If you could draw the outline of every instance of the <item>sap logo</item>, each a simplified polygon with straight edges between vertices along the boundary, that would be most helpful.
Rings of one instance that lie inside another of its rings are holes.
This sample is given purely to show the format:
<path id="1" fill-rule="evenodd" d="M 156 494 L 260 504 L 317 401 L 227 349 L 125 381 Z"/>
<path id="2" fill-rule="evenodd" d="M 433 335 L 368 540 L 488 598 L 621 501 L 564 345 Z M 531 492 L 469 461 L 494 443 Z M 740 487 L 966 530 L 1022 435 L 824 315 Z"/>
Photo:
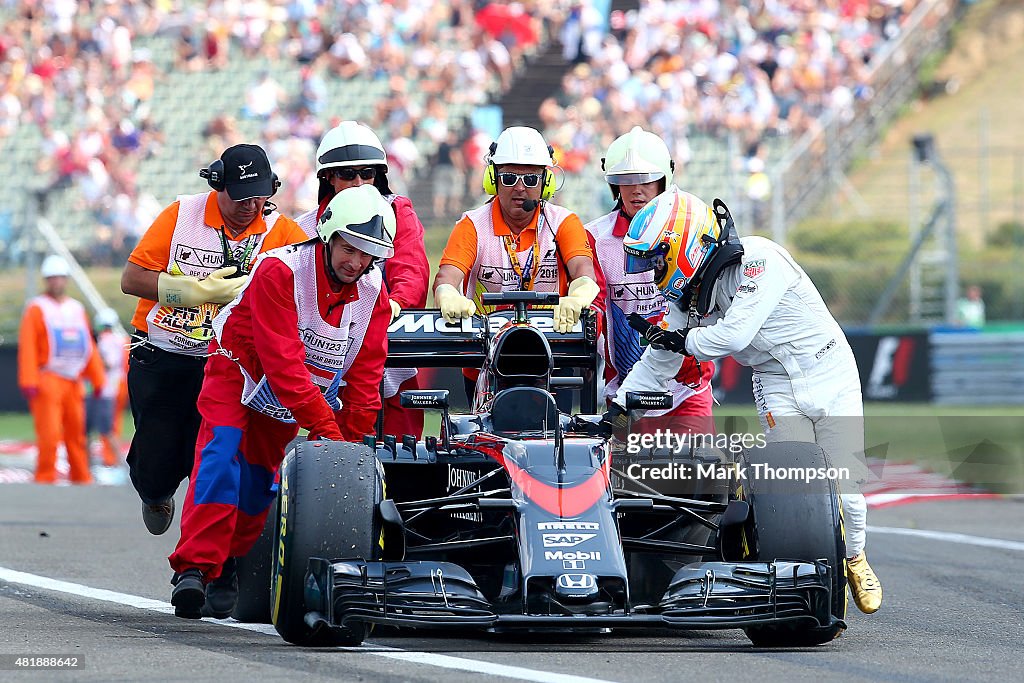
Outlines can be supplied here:
<path id="1" fill-rule="evenodd" d="M 601 551 L 572 551 L 568 552 L 561 550 L 555 551 L 545 551 L 544 558 L 547 561 L 601 561 Z"/>
<path id="2" fill-rule="evenodd" d="M 542 531 L 569 530 L 577 531 L 580 530 L 598 530 L 600 527 L 599 523 L 593 522 L 582 522 L 560 521 L 558 522 L 541 522 L 537 524 L 537 528 Z"/>
<path id="3" fill-rule="evenodd" d="M 543 543 L 544 547 L 573 547 L 594 537 L 597 534 L 543 534 Z"/>

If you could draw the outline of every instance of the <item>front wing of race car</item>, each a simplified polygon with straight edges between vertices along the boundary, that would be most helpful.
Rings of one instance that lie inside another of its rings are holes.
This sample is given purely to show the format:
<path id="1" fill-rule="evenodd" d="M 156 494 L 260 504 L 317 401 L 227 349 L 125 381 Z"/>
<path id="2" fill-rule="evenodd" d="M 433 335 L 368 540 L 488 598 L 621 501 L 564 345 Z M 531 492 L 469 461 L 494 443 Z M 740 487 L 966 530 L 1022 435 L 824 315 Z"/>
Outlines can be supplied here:
<path id="1" fill-rule="evenodd" d="M 528 613 L 523 609 L 510 611 L 507 603 L 498 608 L 486 599 L 466 570 L 452 563 L 428 561 L 375 561 L 351 560 L 333 561 L 313 557 L 309 563 L 305 592 L 306 622 L 311 627 L 340 627 L 351 620 L 405 627 L 507 629 L 519 628 L 666 627 L 685 629 L 721 629 L 796 622 L 827 629 L 838 622 L 830 612 L 830 568 L 825 562 L 709 562 L 686 565 L 677 572 L 659 605 L 587 613 L 561 614 Z M 520 605 L 525 608 L 526 595 Z"/>

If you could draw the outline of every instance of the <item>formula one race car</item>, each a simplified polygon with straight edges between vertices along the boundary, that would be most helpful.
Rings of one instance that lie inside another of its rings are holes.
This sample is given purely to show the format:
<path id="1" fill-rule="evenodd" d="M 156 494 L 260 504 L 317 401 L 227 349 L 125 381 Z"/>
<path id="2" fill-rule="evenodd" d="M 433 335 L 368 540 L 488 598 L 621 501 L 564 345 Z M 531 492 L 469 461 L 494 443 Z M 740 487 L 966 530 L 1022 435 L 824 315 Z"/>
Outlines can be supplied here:
<path id="1" fill-rule="evenodd" d="M 588 314 L 573 334 L 554 333 L 551 310 L 528 307 L 555 303 L 558 296 L 526 292 L 485 295 L 485 302 L 516 307 L 449 326 L 436 311 L 406 311 L 391 325 L 389 363 L 396 366 L 482 367 L 469 414 L 450 414 L 446 390 L 404 392 L 404 406 L 441 411 L 440 437 L 367 439 L 365 443 L 297 442 L 282 465 L 277 514 L 273 519 L 271 600 L 273 625 L 286 641 L 302 645 L 358 645 L 374 624 L 416 628 L 567 630 L 649 627 L 692 629 L 742 628 L 758 646 L 805 646 L 829 642 L 845 628 L 846 586 L 842 524 L 834 481 L 813 481 L 796 494 L 791 481 L 754 480 L 713 483 L 698 480 L 685 495 L 665 495 L 629 476 L 630 465 L 689 467 L 747 467 L 769 462 L 775 467 L 829 467 L 827 456 L 814 444 L 786 443 L 745 450 L 734 461 L 726 452 L 694 445 L 668 452 L 650 449 L 630 455 L 618 440 L 599 435 L 596 401 L 596 330 Z M 558 411 L 553 391 L 579 391 L 584 413 L 573 416 Z M 660 405 L 661 395 L 640 394 L 627 397 L 628 409 Z M 241 600 L 266 590 L 243 578 Z"/>

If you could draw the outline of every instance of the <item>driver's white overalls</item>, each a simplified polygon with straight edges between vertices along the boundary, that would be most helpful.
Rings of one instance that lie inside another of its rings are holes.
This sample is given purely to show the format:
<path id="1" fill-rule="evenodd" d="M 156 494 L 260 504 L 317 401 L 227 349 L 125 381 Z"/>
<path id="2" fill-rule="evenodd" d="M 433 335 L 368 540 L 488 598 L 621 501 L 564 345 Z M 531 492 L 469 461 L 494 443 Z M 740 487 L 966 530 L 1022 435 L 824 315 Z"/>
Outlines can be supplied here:
<path id="1" fill-rule="evenodd" d="M 686 351 L 702 362 L 732 355 L 736 361 L 753 369 L 753 392 L 762 427 L 769 441 L 804 441 L 819 444 L 836 467 L 849 467 L 851 478 L 839 480 L 845 523 L 848 558 L 860 554 L 865 544 L 866 504 L 855 485 L 870 475 L 863 463 L 864 439 L 861 388 L 856 362 L 844 333 L 827 308 L 811 280 L 785 249 L 764 237 L 741 237 L 744 253 L 741 263 L 726 267 L 714 285 L 711 311 L 686 338 Z M 632 369 L 616 396 L 620 406 L 627 391 L 649 390 L 664 391 L 669 380 L 675 377 L 685 356 L 650 346 Z M 694 326 L 687 313 L 671 305 L 667 322 L 671 331 Z"/>

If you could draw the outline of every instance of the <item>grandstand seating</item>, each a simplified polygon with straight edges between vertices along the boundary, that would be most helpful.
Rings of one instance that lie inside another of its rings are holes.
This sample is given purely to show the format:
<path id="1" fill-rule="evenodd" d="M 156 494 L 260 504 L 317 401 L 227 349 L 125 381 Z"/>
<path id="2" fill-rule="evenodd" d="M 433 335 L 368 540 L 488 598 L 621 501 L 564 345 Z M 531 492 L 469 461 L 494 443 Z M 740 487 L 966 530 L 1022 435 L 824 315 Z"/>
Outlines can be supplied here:
<path id="1" fill-rule="evenodd" d="M 138 161 L 136 188 L 153 195 L 161 207 L 171 202 L 177 194 L 201 191 L 206 187 L 196 171 L 212 160 L 206 157 L 203 130 L 210 120 L 220 114 L 233 117 L 242 140 L 262 143 L 263 120 L 246 118 L 241 114 L 247 86 L 265 71 L 292 97 L 300 92 L 300 68 L 292 59 L 245 58 L 236 45 L 225 68 L 189 72 L 174 70 L 177 29 L 146 35 L 135 34 L 132 38 L 133 51 L 144 53 L 158 71 L 154 92 L 148 106 L 152 121 L 165 137 L 161 153 Z M 17 170 L 10 175 L 13 200 L 5 210 L 6 222 L 25 226 L 35 191 L 44 188 L 54 179 L 35 176 L 34 171 L 44 139 L 37 126 L 23 123 L 12 136 L 0 140 L 0 151 L 8 168 Z M 389 94 L 389 79 L 369 75 L 343 80 L 324 74 L 328 106 L 317 118 L 325 128 L 339 119 L 355 119 L 374 125 L 377 103 Z M 97 218 L 87 207 L 77 183 L 48 193 L 43 209 L 72 250 L 84 255 L 97 235 Z M 81 123 L 81 114 L 69 100 L 57 101 L 51 128 L 64 131 L 71 139 Z M 420 157 L 407 172 L 409 176 L 428 162 L 436 150 L 436 142 L 415 129 L 413 139 Z M 472 102 L 447 102 L 446 113 L 449 124 L 457 126 L 471 112 Z M 407 92 L 410 102 L 424 108 L 428 96 L 411 80 Z M 435 46 L 441 50 L 471 49 L 446 38 Z M 14 9 L 8 3 L 0 7 L 0 21 L 6 24 Z M 490 75 L 482 87 L 492 93 L 499 84 L 496 75 Z M 388 144 L 388 131 L 378 127 L 379 136 Z M 310 207 L 288 207 L 294 210 Z"/>

